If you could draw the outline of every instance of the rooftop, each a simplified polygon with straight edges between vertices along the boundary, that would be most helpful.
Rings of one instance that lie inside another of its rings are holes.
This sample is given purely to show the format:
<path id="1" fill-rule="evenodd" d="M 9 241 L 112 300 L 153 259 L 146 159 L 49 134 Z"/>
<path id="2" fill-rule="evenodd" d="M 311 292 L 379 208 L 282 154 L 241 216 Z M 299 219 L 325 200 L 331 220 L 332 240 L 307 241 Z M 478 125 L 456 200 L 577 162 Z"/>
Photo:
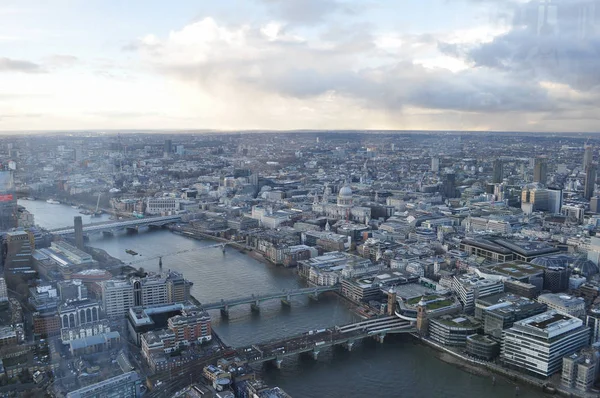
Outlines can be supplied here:
<path id="1" fill-rule="evenodd" d="M 513 261 L 492 265 L 486 268 L 504 276 L 512 277 L 518 279 L 525 277 L 529 277 L 543 273 L 544 267 L 540 265 L 537 265 L 530 263 L 522 261 Z"/>

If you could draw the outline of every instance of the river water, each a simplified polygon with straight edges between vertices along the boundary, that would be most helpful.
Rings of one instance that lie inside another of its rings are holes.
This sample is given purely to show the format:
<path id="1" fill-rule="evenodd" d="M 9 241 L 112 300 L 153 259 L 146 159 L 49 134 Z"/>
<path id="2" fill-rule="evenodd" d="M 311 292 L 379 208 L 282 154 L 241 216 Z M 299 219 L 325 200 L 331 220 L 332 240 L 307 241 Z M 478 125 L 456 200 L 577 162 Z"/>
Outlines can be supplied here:
<path id="1" fill-rule="evenodd" d="M 470 374 L 438 359 L 434 351 L 419 344 L 410 336 L 387 337 L 384 345 L 369 340 L 355 346 L 351 353 L 339 347 L 321 352 L 317 361 L 307 357 L 286 358 L 280 371 L 267 364 L 261 368 L 262 377 L 269 385 L 278 385 L 295 398 L 306 397 L 475 397 L 497 398 L 517 396 L 515 385 L 498 377 L 495 386 L 490 378 Z M 143 227 L 138 234 L 119 233 L 113 237 L 90 235 L 89 245 L 105 250 L 111 255 L 148 271 L 158 271 L 158 255 L 163 256 L 163 269 L 173 269 L 181 272 L 194 283 L 192 294 L 201 302 L 304 287 L 292 270 L 265 264 L 228 247 L 224 255 L 220 248 L 206 247 L 215 244 L 210 241 L 200 241 L 173 234 L 166 230 L 148 231 Z M 317 303 L 305 297 L 293 298 L 291 308 L 283 307 L 278 300 L 262 303 L 260 314 L 251 313 L 248 305 L 231 308 L 229 319 L 222 319 L 218 311 L 211 312 L 214 329 L 225 342 L 235 347 L 349 322 L 356 319 L 345 301 L 330 292 L 321 296 Z M 18 201 L 34 214 L 37 225 L 47 228 L 63 227 L 73 223 L 73 216 L 79 215 L 77 210 L 65 205 L 51 205 L 44 201 Z M 544 397 L 542 393 L 521 385 L 518 392 L 519 397 Z M 84 224 L 106 220 L 84 216 Z M 125 249 L 131 249 L 141 254 L 135 257 L 126 253 Z"/>

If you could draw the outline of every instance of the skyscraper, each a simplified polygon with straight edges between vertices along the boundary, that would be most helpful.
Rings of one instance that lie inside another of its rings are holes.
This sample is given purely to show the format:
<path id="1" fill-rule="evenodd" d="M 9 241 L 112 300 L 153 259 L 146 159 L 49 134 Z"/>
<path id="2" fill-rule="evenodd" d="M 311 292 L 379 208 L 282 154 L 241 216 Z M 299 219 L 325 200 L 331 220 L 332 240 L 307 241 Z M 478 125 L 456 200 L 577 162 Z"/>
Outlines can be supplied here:
<path id="1" fill-rule="evenodd" d="M 437 157 L 432 157 L 431 160 L 431 171 L 434 172 L 439 172 L 439 158 Z"/>
<path id="2" fill-rule="evenodd" d="M 493 164 L 493 168 L 492 183 L 497 184 L 502 182 L 503 178 L 503 163 L 501 159 L 495 159 Z"/>
<path id="3" fill-rule="evenodd" d="M 584 171 L 585 170 L 587 166 L 591 164 L 593 160 L 593 149 L 592 145 L 586 144 L 584 147 L 583 167 Z"/>
<path id="4" fill-rule="evenodd" d="M 17 204 L 13 178 L 13 172 L 9 170 L 4 171 L 0 171 L 0 231 L 6 231 L 17 226 L 18 223 Z"/>
<path id="5" fill-rule="evenodd" d="M 164 153 L 167 154 L 171 154 L 172 152 L 172 140 L 168 139 L 166 139 L 164 143 Z"/>
<path id="6" fill-rule="evenodd" d="M 534 161 L 534 172 L 533 181 L 545 185 L 547 182 L 547 157 L 537 157 Z"/>
<path id="7" fill-rule="evenodd" d="M 75 244 L 78 249 L 83 250 L 84 246 L 83 239 L 83 230 L 82 217 L 80 216 L 76 216 L 75 215 L 74 220 L 75 243 Z"/>
<path id="8" fill-rule="evenodd" d="M 593 197 L 595 186 L 597 174 L 597 164 L 593 163 L 586 165 L 585 174 L 584 196 L 586 200 L 589 200 Z"/>

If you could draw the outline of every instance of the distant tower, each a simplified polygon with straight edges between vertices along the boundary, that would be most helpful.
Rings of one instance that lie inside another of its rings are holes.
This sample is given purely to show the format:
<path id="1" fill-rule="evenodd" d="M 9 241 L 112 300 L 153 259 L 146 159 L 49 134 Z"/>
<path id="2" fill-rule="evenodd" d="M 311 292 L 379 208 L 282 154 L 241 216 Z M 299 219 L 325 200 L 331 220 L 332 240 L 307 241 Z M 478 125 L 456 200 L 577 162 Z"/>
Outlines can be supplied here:
<path id="1" fill-rule="evenodd" d="M 590 200 L 593 196 L 594 193 L 597 174 L 597 164 L 591 163 L 586 166 L 585 172 L 585 177 L 584 196 L 586 200 Z"/>
<path id="2" fill-rule="evenodd" d="M 172 140 L 168 139 L 167 138 L 164 142 L 164 157 L 168 157 L 173 152 L 172 147 Z"/>
<path id="3" fill-rule="evenodd" d="M 162 269 L 163 265 L 162 261 L 162 257 L 163 256 L 159 257 L 159 273 L 163 274 L 162 273 Z"/>
<path id="4" fill-rule="evenodd" d="M 83 250 L 84 246 L 83 235 L 83 230 L 82 217 L 80 216 L 75 216 L 74 219 L 75 244 L 78 249 Z"/>
<path id="5" fill-rule="evenodd" d="M 584 148 L 583 167 L 584 170 L 592 163 L 593 159 L 593 146 L 585 143 Z"/>
<path id="6" fill-rule="evenodd" d="M 541 184 L 546 186 L 547 180 L 547 157 L 537 157 L 534 161 L 534 174 L 533 181 Z"/>
<path id="7" fill-rule="evenodd" d="M 419 334 L 423 336 L 428 334 L 428 318 L 426 308 L 426 304 L 422 297 L 417 306 L 417 317 L 416 326 Z"/>
<path id="8" fill-rule="evenodd" d="M 503 163 L 501 159 L 495 159 L 493 165 L 493 170 L 492 183 L 497 184 L 502 183 L 503 177 Z"/>
<path id="9" fill-rule="evenodd" d="M 439 172 L 439 163 L 440 165 L 439 158 L 437 157 L 432 157 L 431 160 L 431 171 L 434 172 Z"/>

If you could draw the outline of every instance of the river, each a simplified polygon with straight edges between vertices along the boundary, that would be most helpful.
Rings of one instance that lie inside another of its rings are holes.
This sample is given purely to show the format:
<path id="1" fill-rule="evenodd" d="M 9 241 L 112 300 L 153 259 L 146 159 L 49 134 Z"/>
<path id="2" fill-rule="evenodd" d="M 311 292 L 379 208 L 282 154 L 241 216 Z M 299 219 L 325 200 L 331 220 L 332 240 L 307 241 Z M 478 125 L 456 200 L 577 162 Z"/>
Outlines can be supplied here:
<path id="1" fill-rule="evenodd" d="M 280 371 L 267 364 L 260 369 L 263 378 L 269 385 L 278 385 L 295 398 L 306 397 L 472 397 L 500 398 L 516 396 L 515 385 L 499 377 L 494 386 L 490 378 L 471 374 L 438 359 L 434 351 L 419 344 L 410 336 L 387 337 L 383 345 L 370 340 L 359 344 L 350 353 L 340 347 L 322 352 L 316 361 L 309 357 L 286 358 Z M 191 293 L 202 302 L 303 287 L 293 270 L 264 264 L 229 247 L 223 255 L 221 248 L 207 248 L 215 242 L 196 240 L 173 234 L 166 230 L 148 231 L 143 227 L 138 234 L 119 233 L 113 237 L 91 235 L 88 244 L 105 250 L 113 256 L 149 271 L 158 271 L 158 255 L 163 256 L 163 269 L 173 269 L 181 272 L 194 283 Z M 211 312 L 214 329 L 225 342 L 233 346 L 239 346 L 354 321 L 355 317 L 344 300 L 331 293 L 326 293 L 316 302 L 304 297 L 293 298 L 291 308 L 284 307 L 276 300 L 261 304 L 260 314 L 252 313 L 247 305 L 231 308 L 229 320 L 222 319 L 218 311 Z M 37 224 L 46 228 L 64 227 L 73 223 L 73 216 L 79 215 L 77 210 L 65 205 L 53 205 L 45 202 L 24 200 L 18 202 L 33 213 Z M 545 396 L 541 393 L 521 384 L 518 396 L 535 398 Z M 135 257 L 126 253 L 125 249 L 131 249 L 141 254 Z M 84 216 L 84 223 L 101 221 Z"/>

